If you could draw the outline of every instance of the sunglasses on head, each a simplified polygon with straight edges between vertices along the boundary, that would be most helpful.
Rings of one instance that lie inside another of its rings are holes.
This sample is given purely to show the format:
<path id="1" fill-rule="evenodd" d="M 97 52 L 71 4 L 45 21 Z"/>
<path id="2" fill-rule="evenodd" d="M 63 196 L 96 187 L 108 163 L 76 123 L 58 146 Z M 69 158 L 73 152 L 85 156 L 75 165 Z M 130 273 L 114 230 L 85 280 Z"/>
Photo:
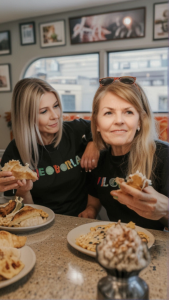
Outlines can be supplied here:
<path id="1" fill-rule="evenodd" d="M 130 85 L 134 84 L 136 80 L 136 77 L 127 76 L 123 76 L 121 77 L 110 77 L 102 78 L 99 80 L 100 86 L 106 86 L 111 84 L 117 80 L 121 82 L 122 83 Z"/>

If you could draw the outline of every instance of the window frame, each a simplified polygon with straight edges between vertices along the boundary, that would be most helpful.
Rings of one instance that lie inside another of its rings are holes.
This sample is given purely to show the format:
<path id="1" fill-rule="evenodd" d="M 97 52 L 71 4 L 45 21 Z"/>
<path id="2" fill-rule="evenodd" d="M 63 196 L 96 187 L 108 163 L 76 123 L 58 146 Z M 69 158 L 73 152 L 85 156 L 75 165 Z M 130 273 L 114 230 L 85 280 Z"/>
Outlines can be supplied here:
<path id="1" fill-rule="evenodd" d="M 168 46 L 160 46 L 158 47 L 154 47 L 138 48 L 134 48 L 123 50 L 119 50 L 107 51 L 107 76 L 109 76 L 109 54 L 112 53 L 122 52 L 135 51 L 146 50 L 157 49 L 164 48 L 168 48 L 167 55 L 168 53 L 168 60 L 169 58 L 169 50 Z M 154 113 L 157 114 L 163 114 L 161 113 L 169 114 L 169 104 L 168 106 L 168 110 L 166 111 L 153 111 L 153 115 Z M 167 78 L 169 75 L 169 69 L 167 72 Z M 169 97 L 169 94 L 168 95 Z"/>
<path id="2" fill-rule="evenodd" d="M 76 53 L 69 55 L 63 54 L 65 55 L 53 56 L 54 55 L 50 56 L 45 56 L 34 59 L 30 62 L 29 63 L 25 69 L 22 75 L 22 79 L 26 78 L 24 77 L 27 71 L 30 66 L 31 65 L 36 61 L 38 61 L 40 59 L 52 58 L 63 57 L 67 57 L 83 55 L 96 54 L 98 54 L 98 76 L 100 79 L 100 51 L 93 51 L 95 52 L 80 53 Z M 79 114 L 92 113 L 92 111 L 63 111 L 63 113 L 68 114 L 68 113 L 75 114 Z"/>

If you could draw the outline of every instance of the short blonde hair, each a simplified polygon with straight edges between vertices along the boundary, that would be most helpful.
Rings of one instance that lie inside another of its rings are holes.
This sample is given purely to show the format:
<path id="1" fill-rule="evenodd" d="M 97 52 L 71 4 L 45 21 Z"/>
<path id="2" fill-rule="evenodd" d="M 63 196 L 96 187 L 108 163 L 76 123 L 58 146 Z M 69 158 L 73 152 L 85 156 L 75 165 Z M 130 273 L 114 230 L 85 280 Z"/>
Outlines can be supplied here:
<path id="1" fill-rule="evenodd" d="M 106 145 L 101 136 L 97 130 L 97 118 L 99 110 L 100 101 L 107 93 L 111 93 L 116 95 L 124 99 L 133 105 L 139 114 L 140 120 L 140 131 L 137 131 L 134 137 L 130 151 L 127 175 L 134 173 L 138 170 L 149 178 L 151 177 L 152 171 L 153 162 L 154 154 L 156 149 L 155 140 L 157 136 L 156 128 L 152 112 L 147 98 L 142 88 L 138 83 L 130 85 L 124 84 L 119 81 L 115 81 L 114 83 L 106 86 L 102 86 L 97 89 L 93 102 L 91 122 L 91 126 L 93 138 L 99 150 L 110 146 Z"/>
<path id="2" fill-rule="evenodd" d="M 46 82 L 40 79 L 34 78 L 26 78 L 19 81 L 16 85 L 13 92 L 12 101 L 12 127 L 17 148 L 24 164 L 29 163 L 31 167 L 36 169 L 38 164 L 39 159 L 38 144 L 38 140 L 44 147 L 44 145 L 38 126 L 38 116 L 40 100 L 43 94 L 47 92 L 52 92 L 55 96 L 58 102 L 60 108 L 61 114 L 59 121 L 59 131 L 55 134 L 54 141 L 55 142 L 54 147 L 56 147 L 60 142 L 62 135 L 62 126 L 63 122 L 62 117 L 62 111 L 61 102 L 58 94 L 53 87 Z"/>

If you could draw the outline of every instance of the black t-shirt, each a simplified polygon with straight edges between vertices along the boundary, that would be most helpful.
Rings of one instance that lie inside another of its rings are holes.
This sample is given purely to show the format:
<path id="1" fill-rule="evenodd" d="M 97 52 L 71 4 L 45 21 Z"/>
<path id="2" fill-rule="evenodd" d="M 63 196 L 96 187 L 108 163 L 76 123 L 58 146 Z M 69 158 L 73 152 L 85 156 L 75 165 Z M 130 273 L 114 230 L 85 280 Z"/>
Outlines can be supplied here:
<path id="1" fill-rule="evenodd" d="M 33 185 L 31 192 L 34 203 L 37 204 L 46 206 L 52 209 L 55 213 L 76 216 L 86 208 L 88 187 L 87 182 L 87 173 L 81 169 L 80 160 L 85 149 L 85 146 L 82 141 L 82 136 L 90 134 L 90 121 L 86 121 L 82 119 L 67 122 L 63 122 L 63 135 L 60 143 L 55 149 L 53 144 L 44 146 L 46 147 L 38 145 L 39 151 L 39 163 L 36 171 L 39 178 Z M 13 159 L 18 160 L 23 164 L 14 140 L 8 145 L 8 146 L 2 158 L 1 164 L 3 167 L 5 163 Z M 11 197 L 12 191 L 9 191 L 4 194 Z"/>
<path id="2" fill-rule="evenodd" d="M 147 219 L 140 216 L 135 212 L 127 207 L 127 206 L 120 203 L 116 200 L 110 195 L 110 191 L 115 190 L 119 188 L 115 181 L 115 177 L 126 178 L 127 172 L 127 165 L 129 154 L 128 152 L 126 155 L 120 156 L 112 156 L 110 150 L 106 150 L 101 153 L 99 162 L 98 167 L 92 171 L 91 177 L 91 181 L 89 189 L 89 194 L 99 199 L 101 203 L 105 208 L 107 212 L 108 216 L 111 221 L 116 221 L 120 220 L 125 223 L 132 221 L 137 225 L 146 228 L 161 230 L 163 230 L 164 227 L 160 221 L 152 220 Z M 161 141 L 156 141 L 156 149 L 155 158 L 154 162 L 156 163 L 155 172 L 154 172 L 156 176 L 153 185 L 156 191 L 167 196 L 168 196 L 169 182 L 169 155 L 169 144 Z"/>

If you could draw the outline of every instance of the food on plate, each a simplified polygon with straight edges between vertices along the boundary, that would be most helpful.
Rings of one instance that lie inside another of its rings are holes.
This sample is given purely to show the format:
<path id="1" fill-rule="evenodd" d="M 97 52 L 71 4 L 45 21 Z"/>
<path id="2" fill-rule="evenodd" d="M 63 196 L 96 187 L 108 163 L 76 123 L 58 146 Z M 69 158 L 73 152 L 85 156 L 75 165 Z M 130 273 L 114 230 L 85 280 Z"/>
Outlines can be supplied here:
<path id="1" fill-rule="evenodd" d="M 0 249 L 0 281 L 8 279 L 10 279 L 19 273 L 24 267 L 24 266 L 23 262 L 18 259 L 14 257 L 9 256 L 8 254 Z"/>
<path id="2" fill-rule="evenodd" d="M 26 242 L 26 239 L 28 239 L 24 236 L 18 236 L 14 234 L 12 234 L 6 231 L 0 231 L 0 247 L 10 247 L 19 248 L 24 246 Z"/>
<path id="3" fill-rule="evenodd" d="M 148 243 L 150 239 L 149 238 L 144 232 L 137 231 L 137 233 L 140 237 L 142 241 L 143 242 Z M 135 229 L 135 222 L 134 224 L 131 220 L 126 226 L 127 227 L 132 228 L 130 229 Z"/>
<path id="4" fill-rule="evenodd" d="M 112 225 L 113 227 L 113 223 L 111 223 L 107 225 L 99 225 L 90 228 L 90 232 L 86 234 L 82 235 L 76 239 L 76 244 L 80 246 L 85 249 L 96 252 L 96 245 L 100 243 L 105 237 L 106 236 L 106 232 Z"/>
<path id="5" fill-rule="evenodd" d="M 24 246 L 27 238 L 24 236 L 17 236 L 8 232 L 4 231 L 0 231 L 0 281 L 10 279 L 16 275 L 24 268 L 24 264 L 23 263 L 20 259 L 20 249 L 16 249 Z"/>
<path id="6" fill-rule="evenodd" d="M 135 270 L 139 270 L 145 267 L 149 260 L 149 255 L 147 247 L 145 243 L 143 243 L 141 239 L 135 230 L 130 228 L 123 225 L 119 222 L 115 225 L 108 229 L 105 239 L 99 244 L 97 248 L 98 260 L 102 266 L 112 269 L 116 269 L 119 271 L 125 271 L 130 272 Z"/>
<path id="7" fill-rule="evenodd" d="M 108 229 L 117 225 L 117 223 L 108 223 L 110 224 L 103 225 L 101 224 L 90 228 L 90 232 L 87 233 L 82 235 L 77 238 L 76 239 L 76 244 L 81 247 L 88 250 L 95 252 L 96 250 L 96 245 L 100 243 L 106 236 L 107 232 Z M 138 232 L 135 230 L 137 235 L 139 235 L 142 240 L 142 241 L 147 243 L 149 242 L 149 238 L 146 234 L 142 232 Z M 135 223 L 133 223 L 132 221 L 127 224 L 123 226 L 127 226 L 125 227 L 132 229 L 135 229 Z"/>
<path id="8" fill-rule="evenodd" d="M 11 221 L 9 226 L 12 227 L 12 226 L 19 227 L 24 227 L 38 225 L 45 223 L 48 216 L 48 214 L 44 212 L 44 211 L 40 209 L 36 209 L 30 206 L 24 206 L 19 212 L 15 214 Z"/>
<path id="9" fill-rule="evenodd" d="M 10 200 L 8 204 L 4 204 L 0 209 L 0 226 L 11 227 L 29 227 L 33 226 L 40 225 L 46 222 L 48 215 L 48 214 L 41 209 L 37 209 L 30 206 L 25 206 L 22 202 L 23 198 L 18 199 L 18 197 L 17 196 L 15 200 Z"/>
<path id="10" fill-rule="evenodd" d="M 4 168 L 3 166 L 2 171 L 8 171 L 12 172 L 13 176 L 18 180 L 27 179 L 27 180 L 31 179 L 32 180 L 38 180 L 37 173 L 32 171 L 29 167 L 29 164 L 27 164 L 24 166 L 21 165 L 19 161 L 20 160 L 12 160 L 7 163 L 5 163 Z"/>
<path id="11" fill-rule="evenodd" d="M 8 204 L 4 207 L 1 207 L 0 210 L 0 217 L 4 217 L 9 214 L 15 209 L 16 205 L 16 201 L 10 200 Z"/>
<path id="12" fill-rule="evenodd" d="M 135 173 L 130 175 L 126 178 L 127 182 L 126 180 L 127 185 L 128 185 L 139 190 L 143 190 L 144 188 L 149 186 L 150 184 L 151 186 L 151 180 L 148 180 L 143 174 L 138 171 Z M 116 177 L 115 182 L 116 180 L 116 183 L 120 185 L 120 184 L 125 181 L 124 180 L 123 178 Z"/>

